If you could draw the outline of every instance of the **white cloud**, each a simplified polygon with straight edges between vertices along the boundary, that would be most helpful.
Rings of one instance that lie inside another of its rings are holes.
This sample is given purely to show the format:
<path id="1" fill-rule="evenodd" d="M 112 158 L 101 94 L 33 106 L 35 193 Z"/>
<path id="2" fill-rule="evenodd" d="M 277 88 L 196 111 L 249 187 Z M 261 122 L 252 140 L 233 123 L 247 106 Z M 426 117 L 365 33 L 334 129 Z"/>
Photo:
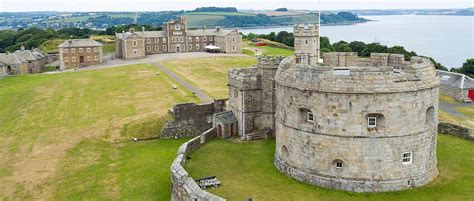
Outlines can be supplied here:
<path id="1" fill-rule="evenodd" d="M 316 10 L 318 7 L 318 0 L 298 0 L 294 1 L 286 0 L 225 0 L 136 0 L 132 1 L 128 0 L 0 0 L 0 11 L 4 12 L 7 11 L 60 11 L 150 11 L 173 10 L 188 10 L 203 6 L 232 6 L 241 9 L 274 9 L 280 7 L 285 7 L 295 9 L 307 9 Z M 321 6 L 324 10 L 347 9 L 361 9 L 416 8 L 457 8 L 474 7 L 473 0 L 376 0 L 321 0 Z"/>

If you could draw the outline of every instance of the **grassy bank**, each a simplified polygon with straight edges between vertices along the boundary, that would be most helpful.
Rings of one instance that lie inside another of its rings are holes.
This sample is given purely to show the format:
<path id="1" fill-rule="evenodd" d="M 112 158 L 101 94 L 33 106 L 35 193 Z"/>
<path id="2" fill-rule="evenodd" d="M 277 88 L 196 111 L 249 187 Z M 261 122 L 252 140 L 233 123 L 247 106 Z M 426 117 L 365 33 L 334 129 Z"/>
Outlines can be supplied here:
<path id="1" fill-rule="evenodd" d="M 436 180 L 424 187 L 405 191 L 381 193 L 353 193 L 321 188 L 302 183 L 281 174 L 274 166 L 272 162 L 275 148 L 275 140 L 257 141 L 235 144 L 230 141 L 218 140 L 211 141 L 190 155 L 191 160 L 187 161 L 186 168 L 192 177 L 198 178 L 216 175 L 222 185 L 216 189 L 208 189 L 208 191 L 231 200 L 245 200 L 250 197 L 256 200 L 366 200 L 370 199 L 377 200 L 471 200 L 474 196 L 474 181 L 474 160 L 470 156 L 474 147 L 474 143 L 451 136 L 439 135 L 438 140 L 438 165 L 440 174 Z"/>

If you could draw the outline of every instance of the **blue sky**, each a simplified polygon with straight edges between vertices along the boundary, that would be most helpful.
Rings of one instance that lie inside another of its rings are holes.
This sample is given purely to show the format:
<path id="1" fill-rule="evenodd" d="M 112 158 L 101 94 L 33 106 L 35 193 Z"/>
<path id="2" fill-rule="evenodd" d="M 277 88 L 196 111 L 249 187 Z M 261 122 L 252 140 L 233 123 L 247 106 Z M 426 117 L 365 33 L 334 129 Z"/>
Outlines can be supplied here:
<path id="1" fill-rule="evenodd" d="M 307 9 L 316 10 L 318 7 L 318 0 L 291 0 L 238 0 L 240 1 L 232 0 L 0 0 L 0 11 L 4 12 L 7 11 L 13 12 L 18 11 L 150 11 L 173 10 L 188 10 L 204 6 L 229 6 L 236 7 L 240 9 L 274 9 L 280 7 L 285 7 L 293 9 Z M 321 6 L 323 10 L 350 9 L 379 9 L 402 8 L 408 9 L 413 8 L 459 8 L 474 7 L 474 0 L 321 0 Z"/>

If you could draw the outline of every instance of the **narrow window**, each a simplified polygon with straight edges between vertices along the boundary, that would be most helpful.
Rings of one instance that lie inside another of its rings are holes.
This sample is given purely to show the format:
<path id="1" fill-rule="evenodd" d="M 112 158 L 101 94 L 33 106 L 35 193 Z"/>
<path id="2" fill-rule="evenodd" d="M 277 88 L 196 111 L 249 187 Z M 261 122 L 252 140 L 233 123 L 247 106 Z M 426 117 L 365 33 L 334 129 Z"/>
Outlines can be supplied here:
<path id="1" fill-rule="evenodd" d="M 151 50 L 151 46 L 147 46 L 147 51 L 150 52 Z"/>
<path id="2" fill-rule="evenodd" d="M 68 57 L 64 57 L 65 62 L 68 62 Z"/>
<path id="3" fill-rule="evenodd" d="M 133 55 L 137 55 L 137 50 L 133 50 Z"/>
<path id="4" fill-rule="evenodd" d="M 75 57 L 72 57 L 72 62 L 75 63 L 76 59 Z"/>
<path id="5" fill-rule="evenodd" d="M 94 47 L 94 52 L 98 52 L 98 48 L 96 47 Z"/>
<path id="6" fill-rule="evenodd" d="M 137 41 L 133 41 L 133 46 L 137 46 Z"/>
<path id="7" fill-rule="evenodd" d="M 187 49 L 192 50 L 192 44 L 187 45 L 190 47 Z"/>
<path id="8" fill-rule="evenodd" d="M 376 128 L 377 126 L 377 117 L 368 117 L 368 128 Z"/>
<path id="9" fill-rule="evenodd" d="M 339 160 L 335 162 L 335 167 L 338 169 L 343 168 L 344 164 L 342 161 Z"/>
<path id="10" fill-rule="evenodd" d="M 425 123 L 428 125 L 436 124 L 435 123 L 435 111 L 433 106 L 429 107 L 426 111 L 426 119 Z"/>
<path id="11" fill-rule="evenodd" d="M 163 51 L 166 51 L 167 50 L 167 46 L 165 45 L 163 45 Z"/>
<path id="12" fill-rule="evenodd" d="M 94 56 L 95 61 L 98 61 L 98 56 Z"/>
<path id="13" fill-rule="evenodd" d="M 159 43 L 159 38 L 155 38 L 155 43 Z"/>
<path id="14" fill-rule="evenodd" d="M 238 96 L 238 90 L 236 89 L 234 89 L 234 98 L 237 98 Z"/>
<path id="15" fill-rule="evenodd" d="M 305 40 L 305 44 L 308 44 L 308 40 Z"/>
<path id="16" fill-rule="evenodd" d="M 405 164 L 411 164 L 412 162 L 412 158 L 413 152 L 404 152 L 402 155 L 402 163 Z"/>
<path id="17" fill-rule="evenodd" d="M 148 44 L 151 43 L 151 39 L 149 38 L 147 38 L 147 42 Z"/>
<path id="18" fill-rule="evenodd" d="M 157 45 L 155 45 L 155 51 L 159 51 L 159 46 Z"/>
<path id="19" fill-rule="evenodd" d="M 72 48 L 71 51 L 71 53 L 75 53 L 75 48 Z"/>
<path id="20" fill-rule="evenodd" d="M 83 48 L 79 48 L 79 52 L 82 53 L 83 52 Z"/>
<path id="21" fill-rule="evenodd" d="M 90 53 L 91 52 L 91 48 L 87 48 L 87 52 Z"/>
<path id="22" fill-rule="evenodd" d="M 199 44 L 196 44 L 196 48 L 198 51 L 200 47 Z"/>
<path id="23" fill-rule="evenodd" d="M 308 122 L 314 122 L 314 117 L 312 112 L 307 112 L 306 114 L 308 115 L 306 117 L 308 118 L 306 118 Z"/>
<path id="24" fill-rule="evenodd" d="M 64 49 L 64 53 L 68 53 L 68 49 Z"/>
<path id="25" fill-rule="evenodd" d="M 90 63 L 91 59 L 91 56 L 87 56 L 87 59 Z"/>

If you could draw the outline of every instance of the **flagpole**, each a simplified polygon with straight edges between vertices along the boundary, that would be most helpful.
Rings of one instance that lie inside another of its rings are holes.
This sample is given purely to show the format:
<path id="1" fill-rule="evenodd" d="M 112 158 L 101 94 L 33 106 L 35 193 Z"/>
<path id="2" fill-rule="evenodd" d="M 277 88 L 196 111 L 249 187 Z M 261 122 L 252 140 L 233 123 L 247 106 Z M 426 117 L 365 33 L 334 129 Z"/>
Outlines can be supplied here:
<path id="1" fill-rule="evenodd" d="M 321 29 L 320 30 L 321 26 L 321 0 L 318 0 L 318 5 L 319 3 L 318 8 L 318 48 L 317 46 L 318 50 L 318 64 L 320 59 L 320 54 L 321 50 L 320 48 L 321 46 L 320 41 L 321 43 L 320 39 L 321 35 L 320 37 Z"/>

